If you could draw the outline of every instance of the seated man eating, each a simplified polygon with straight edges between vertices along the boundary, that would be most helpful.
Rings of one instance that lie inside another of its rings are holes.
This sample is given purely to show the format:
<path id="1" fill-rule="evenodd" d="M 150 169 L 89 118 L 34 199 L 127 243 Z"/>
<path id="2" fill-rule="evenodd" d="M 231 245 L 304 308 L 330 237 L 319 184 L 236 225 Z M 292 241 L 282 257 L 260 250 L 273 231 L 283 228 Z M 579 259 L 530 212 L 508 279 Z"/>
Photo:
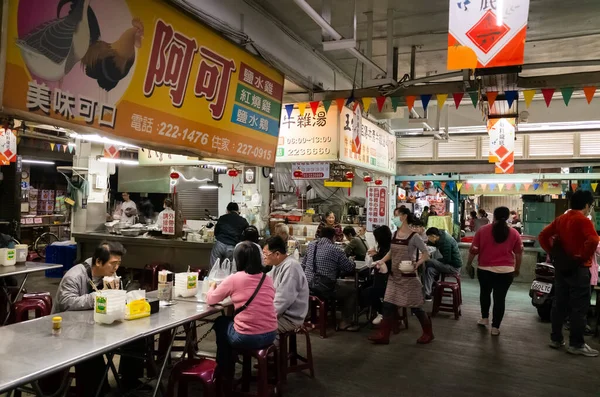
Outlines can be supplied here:
<path id="1" fill-rule="evenodd" d="M 430 259 L 425 262 L 425 267 L 423 277 L 423 282 L 426 296 L 425 299 L 429 301 L 432 300 L 432 287 L 437 277 L 441 274 L 450 276 L 459 274 L 462 266 L 462 260 L 459 249 L 458 244 L 454 238 L 445 231 L 431 226 L 426 232 L 429 246 L 436 247 L 441 257 L 434 255 Z"/>

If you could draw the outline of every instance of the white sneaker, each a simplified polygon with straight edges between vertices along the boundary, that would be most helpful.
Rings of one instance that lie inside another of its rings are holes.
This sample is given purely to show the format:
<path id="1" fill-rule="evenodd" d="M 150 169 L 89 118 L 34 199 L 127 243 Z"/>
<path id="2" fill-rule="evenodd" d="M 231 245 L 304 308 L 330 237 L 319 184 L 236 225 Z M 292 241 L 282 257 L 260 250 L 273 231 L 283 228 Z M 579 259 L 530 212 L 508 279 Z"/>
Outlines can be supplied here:
<path id="1" fill-rule="evenodd" d="M 498 328 L 492 327 L 491 331 L 491 335 L 494 336 L 499 336 L 500 334 L 500 330 Z"/>
<path id="2" fill-rule="evenodd" d="M 382 322 L 383 318 L 382 314 L 380 314 L 378 313 L 377 317 L 372 320 L 372 324 L 374 325 L 378 325 Z"/>
<path id="3" fill-rule="evenodd" d="M 489 326 L 489 319 L 487 318 L 483 318 L 479 320 L 478 320 L 477 324 L 480 326 L 485 327 Z"/>
<path id="4" fill-rule="evenodd" d="M 582 355 L 588 357 L 597 357 L 599 354 L 598 350 L 592 349 L 589 345 L 585 344 L 583 345 L 585 346 L 578 348 L 570 346 L 567 348 L 567 352 L 571 354 L 578 355 Z"/>

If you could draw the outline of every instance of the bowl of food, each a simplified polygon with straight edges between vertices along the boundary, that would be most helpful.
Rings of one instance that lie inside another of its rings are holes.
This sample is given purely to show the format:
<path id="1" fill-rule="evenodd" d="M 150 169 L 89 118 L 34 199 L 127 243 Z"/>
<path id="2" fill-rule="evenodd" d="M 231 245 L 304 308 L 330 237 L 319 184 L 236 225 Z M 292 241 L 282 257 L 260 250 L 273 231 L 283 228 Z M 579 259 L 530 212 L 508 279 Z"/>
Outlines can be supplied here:
<path id="1" fill-rule="evenodd" d="M 413 273 L 415 269 L 413 264 L 412 261 L 401 261 L 400 266 L 399 264 L 399 269 L 401 273 Z"/>

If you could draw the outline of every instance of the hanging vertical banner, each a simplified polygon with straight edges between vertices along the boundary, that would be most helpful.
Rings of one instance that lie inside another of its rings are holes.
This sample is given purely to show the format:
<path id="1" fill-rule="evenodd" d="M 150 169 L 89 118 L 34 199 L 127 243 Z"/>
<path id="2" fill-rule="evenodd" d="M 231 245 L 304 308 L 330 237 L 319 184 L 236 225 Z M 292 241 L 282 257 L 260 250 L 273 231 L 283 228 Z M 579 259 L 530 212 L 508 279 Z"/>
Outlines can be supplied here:
<path id="1" fill-rule="evenodd" d="M 524 54 L 529 6 L 529 0 L 483 0 L 479 1 L 467 0 L 449 0 L 449 9 L 448 59 L 447 66 L 449 70 L 484 68 L 518 65 L 524 64 Z"/>
<path id="2" fill-rule="evenodd" d="M 367 198 L 366 202 L 367 212 L 367 231 L 371 231 L 380 226 L 388 224 L 387 205 L 388 196 L 386 187 L 373 186 L 375 187 L 367 187 Z"/>
<path id="3" fill-rule="evenodd" d="M 0 128 L 0 165 L 9 165 L 10 162 L 16 162 L 17 158 L 17 139 L 15 134 L 9 129 Z"/>
<path id="4" fill-rule="evenodd" d="M 490 144 L 489 153 L 489 163 L 495 163 L 495 173 L 514 173 L 514 154 L 515 132 L 515 118 L 501 118 L 499 119 L 490 119 L 487 126 Z"/>
<path id="5" fill-rule="evenodd" d="M 352 127 L 352 153 L 361 154 L 362 144 L 361 145 L 362 138 L 361 140 L 362 124 L 362 112 L 360 106 L 355 108 L 355 122 Z"/>

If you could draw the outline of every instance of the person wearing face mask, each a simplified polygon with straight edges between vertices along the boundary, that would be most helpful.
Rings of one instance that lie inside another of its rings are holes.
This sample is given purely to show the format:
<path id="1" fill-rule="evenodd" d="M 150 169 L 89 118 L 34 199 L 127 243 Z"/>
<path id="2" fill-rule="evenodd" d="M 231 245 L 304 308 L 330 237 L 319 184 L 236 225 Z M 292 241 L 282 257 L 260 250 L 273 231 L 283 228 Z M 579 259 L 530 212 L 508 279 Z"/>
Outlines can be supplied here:
<path id="1" fill-rule="evenodd" d="M 324 227 L 330 227 L 334 229 L 335 233 L 334 242 L 341 242 L 344 240 L 344 236 L 342 228 L 339 222 L 337 222 L 335 215 L 332 211 L 328 211 L 325 216 L 325 220 L 320 223 L 318 227 L 315 235 L 315 239 L 318 239 L 322 237 L 321 233 Z"/>
<path id="2" fill-rule="evenodd" d="M 400 219 L 400 210 L 407 208 L 403 206 L 402 207 L 396 208 L 394 211 L 392 221 L 392 225 L 391 229 L 393 233 L 394 232 L 400 228 L 402 224 L 401 220 Z"/>

